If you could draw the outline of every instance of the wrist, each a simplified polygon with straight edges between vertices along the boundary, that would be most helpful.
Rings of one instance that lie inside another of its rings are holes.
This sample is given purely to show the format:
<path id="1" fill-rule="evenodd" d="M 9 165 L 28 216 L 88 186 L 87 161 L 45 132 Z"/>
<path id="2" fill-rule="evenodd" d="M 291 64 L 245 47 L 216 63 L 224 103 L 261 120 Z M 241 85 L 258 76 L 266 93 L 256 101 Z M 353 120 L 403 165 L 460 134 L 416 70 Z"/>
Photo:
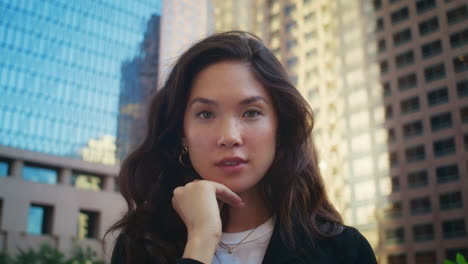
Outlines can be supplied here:
<path id="1" fill-rule="evenodd" d="M 183 257 L 192 259 L 197 260 L 204 263 L 211 263 L 216 249 L 217 248 L 220 236 L 212 234 L 204 233 L 189 233 L 187 243 L 184 252 Z"/>

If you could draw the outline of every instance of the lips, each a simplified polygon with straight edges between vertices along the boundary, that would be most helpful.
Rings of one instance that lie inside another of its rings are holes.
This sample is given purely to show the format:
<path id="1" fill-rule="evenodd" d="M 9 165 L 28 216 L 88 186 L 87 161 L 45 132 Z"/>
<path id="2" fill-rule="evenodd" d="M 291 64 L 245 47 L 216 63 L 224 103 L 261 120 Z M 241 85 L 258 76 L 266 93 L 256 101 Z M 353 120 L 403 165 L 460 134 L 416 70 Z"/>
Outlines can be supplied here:
<path id="1" fill-rule="evenodd" d="M 238 157 L 226 157 L 215 163 L 216 166 L 220 168 L 223 172 L 228 173 L 234 173 L 241 172 L 246 166 L 248 162 L 248 161 L 242 158 Z"/>
<path id="2" fill-rule="evenodd" d="M 245 163 L 247 163 L 248 162 L 244 159 L 239 157 L 226 157 L 228 158 L 224 158 L 214 164 L 216 164 L 216 166 L 233 166 Z"/>

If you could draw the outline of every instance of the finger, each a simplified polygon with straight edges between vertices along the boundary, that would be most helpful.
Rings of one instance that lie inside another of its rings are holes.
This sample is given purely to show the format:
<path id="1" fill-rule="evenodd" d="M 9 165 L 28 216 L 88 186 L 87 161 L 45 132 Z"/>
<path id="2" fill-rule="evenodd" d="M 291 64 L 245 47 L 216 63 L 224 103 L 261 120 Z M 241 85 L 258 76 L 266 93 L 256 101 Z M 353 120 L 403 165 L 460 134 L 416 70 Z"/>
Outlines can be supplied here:
<path id="1" fill-rule="evenodd" d="M 215 187 L 216 196 L 221 202 L 226 203 L 232 206 L 238 207 L 242 207 L 245 205 L 244 204 L 241 198 L 235 193 L 227 187 L 225 185 L 214 182 L 212 183 Z"/>

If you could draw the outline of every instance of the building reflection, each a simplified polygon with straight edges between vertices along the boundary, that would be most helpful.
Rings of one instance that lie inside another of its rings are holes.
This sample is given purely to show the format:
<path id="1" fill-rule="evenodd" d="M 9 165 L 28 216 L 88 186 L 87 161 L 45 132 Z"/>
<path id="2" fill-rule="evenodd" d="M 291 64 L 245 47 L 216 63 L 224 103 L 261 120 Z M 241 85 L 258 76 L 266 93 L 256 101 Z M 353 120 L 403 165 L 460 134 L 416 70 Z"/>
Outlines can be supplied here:
<path id="1" fill-rule="evenodd" d="M 160 16 L 154 14 L 148 22 L 143 41 L 140 46 L 140 53 L 131 60 L 124 62 L 121 67 L 121 87 L 119 105 L 119 111 L 117 135 L 117 154 L 120 161 L 142 140 L 143 134 L 146 129 L 145 122 L 145 118 L 146 106 L 148 102 L 149 95 L 157 89 L 158 75 Z"/>

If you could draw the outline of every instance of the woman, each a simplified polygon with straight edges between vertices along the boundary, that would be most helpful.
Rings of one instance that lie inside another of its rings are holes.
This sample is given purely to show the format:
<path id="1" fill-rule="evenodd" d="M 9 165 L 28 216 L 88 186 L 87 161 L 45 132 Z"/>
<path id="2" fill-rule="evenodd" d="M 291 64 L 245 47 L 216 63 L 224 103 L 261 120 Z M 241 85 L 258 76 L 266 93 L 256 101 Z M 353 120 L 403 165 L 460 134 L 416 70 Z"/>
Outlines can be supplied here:
<path id="1" fill-rule="evenodd" d="M 152 98 L 148 120 L 148 130 L 142 145 L 123 162 L 120 174 L 120 190 L 128 205 L 128 212 L 110 230 L 122 230 L 113 252 L 112 263 L 342 263 L 376 263 L 373 252 L 365 238 L 354 228 L 343 226 L 341 217 L 327 198 L 319 171 L 317 157 L 312 140 L 313 116 L 308 104 L 288 80 L 287 74 L 273 54 L 253 35 L 242 32 L 228 32 L 211 36 L 195 44 L 180 57 L 171 71 L 165 84 Z"/>

